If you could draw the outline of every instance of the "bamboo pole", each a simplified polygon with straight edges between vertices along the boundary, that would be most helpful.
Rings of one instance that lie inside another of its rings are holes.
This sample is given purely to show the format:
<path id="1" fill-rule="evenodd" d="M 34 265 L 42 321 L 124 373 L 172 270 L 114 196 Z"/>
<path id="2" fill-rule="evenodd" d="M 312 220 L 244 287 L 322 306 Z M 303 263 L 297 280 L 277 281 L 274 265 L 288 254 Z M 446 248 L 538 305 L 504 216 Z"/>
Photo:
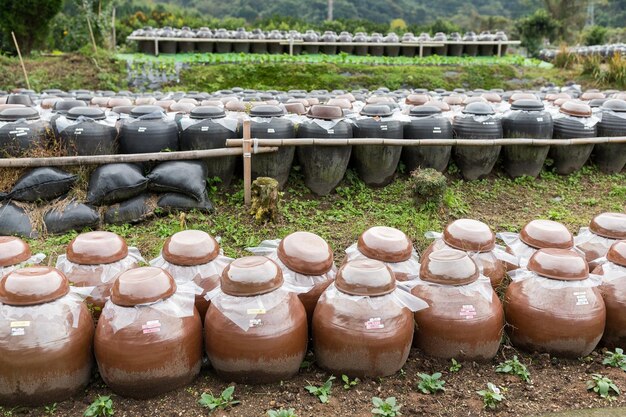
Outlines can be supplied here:
<path id="1" fill-rule="evenodd" d="M 21 53 L 16 37 L 13 31 L 11 31 L 12 36 L 18 55 L 23 72 L 26 82 L 28 89 L 32 89 L 31 88 L 29 80 L 25 66 Z"/>
<path id="2" fill-rule="evenodd" d="M 221 148 L 217 149 L 171 152 L 148 153 L 138 154 L 93 155 L 89 156 L 73 156 L 57 157 L 35 158 L 0 158 L 0 168 L 27 167 L 36 167 L 90 165 L 98 165 L 112 163 L 128 163 L 158 161 L 191 160 L 225 156 L 233 156 L 242 155 L 243 152 L 241 148 Z M 259 147 L 254 153 L 268 153 L 277 151 L 279 148 L 265 147 Z"/>
<path id="3" fill-rule="evenodd" d="M 116 49 L 116 30 L 115 26 L 116 18 L 116 9 L 117 8 L 113 7 L 112 12 L 112 50 L 115 51 Z"/>
<path id="4" fill-rule="evenodd" d="M 257 139 L 258 146 L 338 146 L 363 145 L 408 146 L 509 146 L 518 145 L 541 146 L 568 146 L 588 144 L 619 143 L 626 143 L 626 137 L 598 137 L 596 138 L 554 139 L 529 139 L 525 138 L 515 139 L 402 139 L 368 138 L 335 139 L 325 138 L 279 139 Z M 242 146 L 242 139 L 229 139 L 226 143 L 226 147 L 237 147 Z"/>
<path id="5" fill-rule="evenodd" d="M 245 205 L 249 207 L 251 203 L 251 159 L 252 149 L 251 128 L 249 120 L 245 120 L 243 124 L 243 138 L 241 146 L 242 146 L 241 151 L 243 156 L 244 176 L 244 201 Z"/>
<path id="6" fill-rule="evenodd" d="M 91 24 L 88 12 L 87 12 L 86 16 L 88 25 L 88 29 L 89 31 L 92 44 L 94 52 L 94 54 L 97 54 L 97 47 Z"/>

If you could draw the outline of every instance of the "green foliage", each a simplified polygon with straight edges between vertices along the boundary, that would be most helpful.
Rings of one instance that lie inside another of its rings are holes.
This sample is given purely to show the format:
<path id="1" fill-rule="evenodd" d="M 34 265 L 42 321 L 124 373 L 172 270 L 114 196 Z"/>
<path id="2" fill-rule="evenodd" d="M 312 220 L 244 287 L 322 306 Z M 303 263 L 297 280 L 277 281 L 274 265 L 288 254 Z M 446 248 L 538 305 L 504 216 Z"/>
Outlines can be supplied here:
<path id="1" fill-rule="evenodd" d="M 451 366 L 449 367 L 449 371 L 454 373 L 458 372 L 462 368 L 462 364 L 458 362 L 453 358 L 451 360 Z"/>
<path id="2" fill-rule="evenodd" d="M 211 412 L 217 409 L 226 409 L 234 406 L 240 403 L 240 401 L 234 400 L 233 396 L 235 388 L 234 386 L 228 386 L 217 398 L 211 394 L 207 393 L 203 393 L 198 403 L 204 408 L 208 408 Z"/>
<path id="3" fill-rule="evenodd" d="M 360 379 L 358 378 L 353 379 L 355 380 L 351 380 L 347 375 L 343 374 L 341 378 L 344 384 L 344 388 L 345 390 L 349 390 L 353 387 L 357 385 L 360 381 Z"/>
<path id="4" fill-rule="evenodd" d="M 423 373 L 418 373 L 420 380 L 417 387 L 422 393 L 427 394 L 432 394 L 436 393 L 440 391 L 445 391 L 444 384 L 445 386 L 445 381 L 441 379 L 442 374 L 438 372 L 430 375 Z"/>
<path id="5" fill-rule="evenodd" d="M 555 67 L 563 69 L 571 69 L 576 62 L 577 58 L 576 54 L 569 51 L 566 44 L 562 44 L 557 53 L 553 63 Z"/>
<path id="6" fill-rule="evenodd" d="M 553 41 L 557 34 L 559 27 L 559 23 L 552 17 L 548 13 L 545 9 L 537 9 L 532 15 L 519 19 L 516 23 L 516 29 L 520 36 L 522 46 L 526 47 L 530 56 L 536 56 L 542 47 L 544 38 Z"/>
<path id="7" fill-rule="evenodd" d="M 332 376 L 327 379 L 323 385 L 319 386 L 309 385 L 305 386 L 305 388 L 311 395 L 315 396 L 319 399 L 321 403 L 327 403 L 331 395 L 332 387 L 332 382 L 336 377 Z"/>
<path id="8" fill-rule="evenodd" d="M 0 29 L 2 33 L 4 41 L 4 46 L 2 49 L 14 51 L 11 35 L 11 31 L 14 32 L 20 46 L 22 54 L 27 55 L 44 39 L 47 34 L 50 21 L 60 10 L 64 0 L 21 0 L 17 1 L 3 1 L 0 7 Z"/>
<path id="9" fill-rule="evenodd" d="M 525 382 L 530 383 L 530 374 L 528 371 L 526 366 L 519 361 L 516 355 L 512 358 L 500 363 L 496 368 L 496 372 L 508 374 L 517 376 Z"/>
<path id="10" fill-rule="evenodd" d="M 615 352 L 609 351 L 605 352 L 605 357 L 602 363 L 610 367 L 614 367 L 619 368 L 626 372 L 626 356 L 624 353 L 623 349 L 619 348 L 615 348 Z"/>
<path id="11" fill-rule="evenodd" d="M 55 403 L 48 405 L 44 406 L 44 412 L 48 415 L 53 415 L 56 413 L 57 409 L 57 403 Z"/>
<path id="12" fill-rule="evenodd" d="M 99 395 L 95 401 L 87 408 L 83 415 L 85 417 L 104 417 L 113 416 L 114 414 L 113 402 L 110 396 L 105 396 Z"/>
<path id="13" fill-rule="evenodd" d="M 280 410 L 269 410 L 267 413 L 268 417 L 297 417 L 297 414 L 295 413 L 295 409 L 292 408 L 286 409 L 281 408 Z"/>
<path id="14" fill-rule="evenodd" d="M 371 411 L 372 415 L 377 416 L 393 417 L 401 415 L 400 410 L 402 406 L 397 404 L 395 397 L 389 397 L 384 400 L 378 397 L 373 397 L 372 402 L 374 406 Z"/>
<path id="15" fill-rule="evenodd" d="M 583 33 L 583 41 L 585 45 L 601 45 L 605 43 L 607 39 L 608 29 L 604 27 L 596 25 L 586 29 Z"/>
<path id="16" fill-rule="evenodd" d="M 443 202 L 444 197 L 447 187 L 447 182 L 446 178 L 443 174 L 432 168 L 418 168 L 410 173 L 410 180 L 411 188 L 414 194 L 417 205 L 429 204 L 435 208 L 439 208 Z"/>
<path id="17" fill-rule="evenodd" d="M 505 400 L 504 396 L 500 391 L 504 390 L 488 381 L 487 385 L 487 389 L 483 390 L 477 391 L 477 394 L 483 398 L 484 408 L 495 409 L 501 402 Z"/>
<path id="18" fill-rule="evenodd" d="M 620 390 L 611 379 L 600 374 L 592 374 L 592 379 L 588 381 L 586 385 L 588 390 L 592 390 L 596 393 L 601 397 L 606 399 L 610 399 L 614 396 L 620 396 Z"/>

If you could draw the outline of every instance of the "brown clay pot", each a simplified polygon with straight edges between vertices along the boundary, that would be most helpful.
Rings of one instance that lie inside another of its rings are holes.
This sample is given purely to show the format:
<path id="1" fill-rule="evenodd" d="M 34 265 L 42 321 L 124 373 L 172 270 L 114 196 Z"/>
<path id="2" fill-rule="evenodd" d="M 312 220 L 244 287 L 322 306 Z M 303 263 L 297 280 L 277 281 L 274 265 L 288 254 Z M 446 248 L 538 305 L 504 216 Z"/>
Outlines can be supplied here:
<path id="1" fill-rule="evenodd" d="M 95 338 L 95 352 L 100 374 L 105 383 L 118 395 L 141 399 L 153 397 L 190 383 L 200 371 L 202 352 L 202 324 L 197 310 L 193 307 L 193 314 L 185 317 L 179 317 L 161 312 L 152 306 L 143 304 L 163 302 L 175 294 L 177 288 L 174 279 L 166 272 L 158 268 L 148 267 L 140 267 L 125 272 L 119 275 L 111 290 L 111 296 L 98 322 Z M 128 315 L 134 318 L 131 323 L 117 330 L 112 324 L 115 316 Z"/>
<path id="2" fill-rule="evenodd" d="M 606 238 L 604 242 L 600 239 L 583 243 L 577 245 L 577 249 L 583 253 L 591 270 L 599 265 L 593 261 L 606 255 L 610 246 L 615 240 L 626 239 L 626 213 L 615 213 L 607 212 L 595 216 L 591 221 L 589 227 L 589 232 L 601 237 Z"/>
<path id="3" fill-rule="evenodd" d="M 93 362 L 92 353 L 92 344 L 94 329 L 92 318 L 86 306 L 79 300 L 66 297 L 70 289 L 67 278 L 57 269 L 46 267 L 33 267 L 16 270 L 0 279 L 0 403 L 4 406 L 38 406 L 62 401 L 77 393 L 89 382 Z"/>
<path id="4" fill-rule="evenodd" d="M 574 285 L 588 278 L 588 267 L 583 257 L 573 251 L 564 249 L 540 249 L 532 256 L 528 265 L 528 269 L 543 278 L 515 281 L 510 284 L 505 295 L 505 312 L 508 325 L 508 334 L 514 346 L 528 351 L 546 352 L 553 355 L 575 358 L 588 355 L 596 347 L 602 336 L 605 324 L 606 310 L 599 289 Z M 541 283 L 541 279 L 572 282 L 566 288 L 547 288 Z"/>
<path id="5" fill-rule="evenodd" d="M 205 347 L 207 355 L 219 377 L 227 381 L 257 384 L 278 382 L 296 375 L 306 352 L 308 336 L 306 312 L 303 305 L 295 294 L 289 292 L 284 300 L 269 310 L 247 309 L 251 325 L 246 331 L 219 310 L 220 299 L 213 299 L 205 319 Z M 264 257 L 252 256 L 234 260 L 224 271 L 221 278 L 221 289 L 226 296 L 239 297 L 261 296 L 261 299 L 279 296 L 274 291 L 279 290 L 283 282 L 282 274 L 276 263 Z"/>
<path id="6" fill-rule="evenodd" d="M 380 261 L 369 259 L 347 262 L 338 272 L 335 284 L 336 288 L 331 287 L 328 291 L 337 291 L 338 297 L 330 298 L 322 295 L 315 310 L 313 320 L 313 340 L 317 364 L 328 371 L 337 375 L 345 374 L 354 377 L 379 377 L 391 375 L 400 370 L 407 360 L 412 342 L 414 325 L 411 310 L 398 305 L 390 298 L 380 299 L 384 305 L 374 310 L 366 298 L 352 298 L 351 295 L 373 297 L 382 297 L 395 290 L 395 278 L 392 270 Z"/>
<path id="7" fill-rule="evenodd" d="M 0 236 L 0 268 L 10 267 L 26 261 L 31 257 L 31 251 L 27 243 L 18 237 L 8 236 Z"/>
<path id="8" fill-rule="evenodd" d="M 412 256 L 414 248 L 411 240 L 401 231 L 394 228 L 382 226 L 376 226 L 367 230 L 360 235 L 357 244 L 357 250 L 367 258 L 373 259 L 392 264 L 408 261 Z M 407 273 L 394 269 L 393 265 L 388 265 L 394 273 L 395 278 L 399 281 L 405 281 L 409 278 Z M 418 271 L 414 271 L 415 276 Z"/>
<path id="9" fill-rule="evenodd" d="M 500 301 L 495 292 L 491 289 L 491 300 L 480 294 L 465 295 L 458 288 L 474 283 L 479 278 L 479 269 L 466 252 L 452 249 L 442 249 L 423 256 L 420 272 L 420 280 L 439 285 L 416 285 L 411 293 L 427 302 L 430 308 L 415 312 L 416 327 L 414 345 L 428 355 L 443 358 L 452 358 L 466 360 L 488 360 L 495 356 L 499 348 L 504 325 L 504 313 Z"/>
<path id="10" fill-rule="evenodd" d="M 613 244 L 607 253 L 608 265 L 599 265 L 593 272 L 594 274 L 605 275 L 605 268 L 610 268 L 615 275 L 609 280 L 605 279 L 599 288 L 606 307 L 606 323 L 602 340 L 603 344 L 610 348 L 626 346 L 626 316 L 623 311 L 626 311 L 626 240 L 621 240 Z"/>

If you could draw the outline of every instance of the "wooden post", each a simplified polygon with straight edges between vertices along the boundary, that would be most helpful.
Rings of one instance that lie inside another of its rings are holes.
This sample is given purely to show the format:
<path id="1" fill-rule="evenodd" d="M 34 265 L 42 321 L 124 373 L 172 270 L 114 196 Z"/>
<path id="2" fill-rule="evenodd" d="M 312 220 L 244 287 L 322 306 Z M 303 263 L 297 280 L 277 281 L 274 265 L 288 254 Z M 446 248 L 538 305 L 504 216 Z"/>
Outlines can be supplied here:
<path id="1" fill-rule="evenodd" d="M 423 56 L 423 45 L 421 41 L 420 40 L 419 47 L 419 57 L 422 58 Z"/>
<path id="2" fill-rule="evenodd" d="M 87 19 L 88 27 L 92 44 L 94 52 L 94 54 L 97 54 L 97 47 L 90 20 L 88 13 L 86 17 Z"/>
<path id="3" fill-rule="evenodd" d="M 291 37 L 289 43 L 289 55 L 292 56 L 293 56 L 293 47 L 294 41 L 293 37 Z"/>
<path id="4" fill-rule="evenodd" d="M 497 55 L 499 57 L 501 57 L 502 43 L 501 41 L 498 42 Z"/>
<path id="5" fill-rule="evenodd" d="M 249 207 L 251 203 L 251 175 L 251 157 L 252 149 L 251 128 L 249 120 L 245 120 L 243 124 L 243 154 L 244 176 L 244 202 L 247 207 Z"/>
<path id="6" fill-rule="evenodd" d="M 28 90 L 29 89 L 31 89 L 29 80 L 25 66 L 21 53 L 18 43 L 15 36 L 14 32 L 12 31 L 11 33 L 18 55 L 22 68 L 25 78 Z"/>
<path id="7" fill-rule="evenodd" d="M 116 49 L 116 30 L 115 26 L 116 16 L 116 8 L 114 7 L 112 11 L 112 50 L 115 51 Z"/>

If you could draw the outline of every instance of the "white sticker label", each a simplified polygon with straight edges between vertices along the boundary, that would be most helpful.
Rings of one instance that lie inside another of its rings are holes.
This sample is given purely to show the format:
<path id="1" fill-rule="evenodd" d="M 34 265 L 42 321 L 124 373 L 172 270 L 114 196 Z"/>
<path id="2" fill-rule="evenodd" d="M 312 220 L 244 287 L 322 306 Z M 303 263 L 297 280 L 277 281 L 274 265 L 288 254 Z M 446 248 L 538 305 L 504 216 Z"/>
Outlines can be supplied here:
<path id="1" fill-rule="evenodd" d="M 472 305 L 463 305 L 459 314 L 467 319 L 471 319 L 475 317 L 477 313 L 474 306 Z"/>
<path id="2" fill-rule="evenodd" d="M 269 133 L 275 133 L 275 129 L 272 128 L 268 128 L 267 131 Z"/>
<path id="3" fill-rule="evenodd" d="M 264 309 L 259 308 L 255 309 L 247 309 L 247 314 L 249 315 L 253 315 L 266 314 L 266 310 Z"/>
<path id="4" fill-rule="evenodd" d="M 434 126 L 432 134 L 433 133 L 434 134 L 441 134 L 442 132 L 440 127 L 435 127 Z"/>
<path id="5" fill-rule="evenodd" d="M 386 131 L 388 130 L 388 126 L 386 125 L 381 125 L 380 127 L 382 131 Z"/>
<path id="6" fill-rule="evenodd" d="M 29 327 L 30 325 L 30 321 L 14 321 L 9 323 L 11 328 L 22 327 Z"/>
<path id="7" fill-rule="evenodd" d="M 587 298 L 586 292 L 573 292 L 574 296 L 576 296 L 576 304 L 577 306 L 582 305 L 589 305 L 589 302 Z"/>
<path id="8" fill-rule="evenodd" d="M 544 120 L 544 118 L 542 117 L 538 117 L 537 120 L 539 122 L 543 122 Z"/>
<path id="9" fill-rule="evenodd" d="M 385 325 L 381 322 L 381 318 L 379 317 L 375 317 L 377 318 L 371 318 L 367 321 L 365 322 L 365 326 L 367 330 L 376 329 L 383 329 Z"/>
<path id="10" fill-rule="evenodd" d="M 137 133 L 142 133 L 146 131 L 147 129 L 147 127 L 139 127 L 137 131 L 139 132 Z"/>
<path id="11" fill-rule="evenodd" d="M 147 321 L 146 324 L 142 325 L 142 330 L 143 334 L 147 334 L 159 332 L 161 329 L 161 324 L 159 320 L 153 320 L 151 321 Z"/>
<path id="12" fill-rule="evenodd" d="M 328 129 L 327 132 L 329 134 L 334 134 L 334 129 Z"/>
<path id="13" fill-rule="evenodd" d="M 203 126 L 202 128 L 201 126 L 201 131 L 204 132 L 208 131 L 209 129 L 209 127 L 207 126 Z"/>
<path id="14" fill-rule="evenodd" d="M 263 323 L 261 319 L 252 319 L 250 320 L 249 321 L 249 327 L 253 328 L 256 327 L 260 327 L 264 324 Z"/>
<path id="15" fill-rule="evenodd" d="M 25 335 L 25 328 L 11 328 L 11 336 L 21 336 Z"/>

